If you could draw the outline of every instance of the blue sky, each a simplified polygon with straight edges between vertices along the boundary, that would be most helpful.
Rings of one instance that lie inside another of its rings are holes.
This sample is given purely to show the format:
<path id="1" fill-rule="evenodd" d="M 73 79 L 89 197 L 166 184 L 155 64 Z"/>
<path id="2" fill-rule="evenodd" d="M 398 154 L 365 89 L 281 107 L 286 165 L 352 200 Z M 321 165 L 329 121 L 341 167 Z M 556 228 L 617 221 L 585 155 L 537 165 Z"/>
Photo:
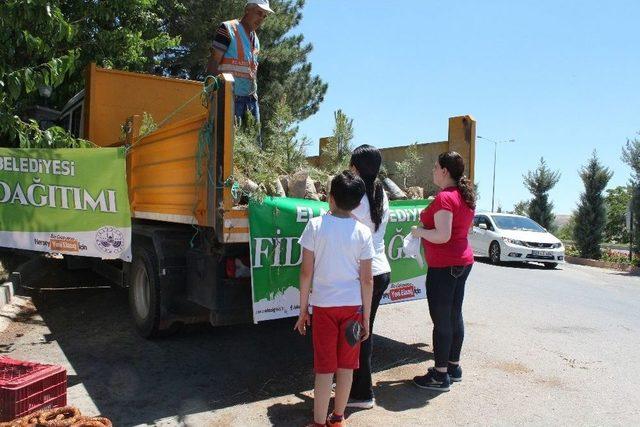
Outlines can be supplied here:
<path id="1" fill-rule="evenodd" d="M 330 86 L 319 112 L 301 124 L 299 132 L 315 141 L 309 153 L 316 154 L 318 137 L 330 135 L 333 124 L 333 111 L 340 108 L 354 120 L 355 135 L 354 144 L 368 143 L 381 147 L 445 140 L 447 136 L 447 118 L 470 113 L 478 122 L 478 135 L 497 140 L 516 139 L 515 143 L 499 145 L 496 185 L 496 203 L 509 210 L 516 201 L 530 198 L 522 183 L 522 174 L 536 167 L 542 155 L 551 168 L 561 172 L 562 178 L 550 195 L 557 214 L 571 213 L 583 188 L 577 172 L 596 148 L 604 164 L 615 172 L 609 187 L 626 184 L 631 170 L 620 160 L 622 145 L 640 131 L 640 30 L 637 19 L 640 14 L 640 1 L 532 0 L 528 1 L 468 0 L 455 1 L 307 0 L 302 23 L 298 28 L 315 47 L 310 57 L 314 69 Z M 477 140 L 476 179 L 480 186 L 479 209 L 490 209 L 493 160 L 493 144 Z"/>

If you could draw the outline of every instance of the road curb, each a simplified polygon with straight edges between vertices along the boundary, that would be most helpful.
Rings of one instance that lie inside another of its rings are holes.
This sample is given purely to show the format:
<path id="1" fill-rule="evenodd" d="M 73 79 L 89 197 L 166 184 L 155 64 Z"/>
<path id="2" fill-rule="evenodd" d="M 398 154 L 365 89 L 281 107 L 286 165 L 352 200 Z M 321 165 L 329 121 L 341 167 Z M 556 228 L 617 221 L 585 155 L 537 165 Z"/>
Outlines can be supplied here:
<path id="1" fill-rule="evenodd" d="M 587 266 L 610 269 L 627 272 L 633 275 L 640 275 L 640 268 L 624 264 L 615 263 L 597 260 L 569 256 L 565 256 L 565 261 L 572 264 Z"/>
<path id="2" fill-rule="evenodd" d="M 15 300 L 14 295 L 15 295 L 14 291 L 13 282 L 5 282 L 0 284 L 0 334 L 12 323 L 15 312 L 15 308 L 11 304 L 12 301 Z"/>
<path id="3" fill-rule="evenodd" d="M 0 310 L 4 309 L 4 306 L 10 303 L 15 293 L 14 291 L 14 287 L 12 282 L 7 282 L 0 284 Z"/>

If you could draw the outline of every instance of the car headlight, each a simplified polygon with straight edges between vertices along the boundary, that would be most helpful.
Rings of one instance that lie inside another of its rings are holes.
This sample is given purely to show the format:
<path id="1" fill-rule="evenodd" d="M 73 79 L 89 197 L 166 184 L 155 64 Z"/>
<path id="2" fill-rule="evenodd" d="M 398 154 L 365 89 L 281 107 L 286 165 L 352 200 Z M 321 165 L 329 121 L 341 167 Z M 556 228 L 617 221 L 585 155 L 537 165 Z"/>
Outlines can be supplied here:
<path id="1" fill-rule="evenodd" d="M 560 248 L 564 245 L 560 242 L 560 243 L 551 244 L 553 245 L 551 247 L 555 249 L 556 248 Z"/>
<path id="2" fill-rule="evenodd" d="M 524 242 L 520 240 L 516 240 L 507 238 L 503 238 L 504 242 L 509 243 L 507 244 L 522 246 L 526 246 Z"/>

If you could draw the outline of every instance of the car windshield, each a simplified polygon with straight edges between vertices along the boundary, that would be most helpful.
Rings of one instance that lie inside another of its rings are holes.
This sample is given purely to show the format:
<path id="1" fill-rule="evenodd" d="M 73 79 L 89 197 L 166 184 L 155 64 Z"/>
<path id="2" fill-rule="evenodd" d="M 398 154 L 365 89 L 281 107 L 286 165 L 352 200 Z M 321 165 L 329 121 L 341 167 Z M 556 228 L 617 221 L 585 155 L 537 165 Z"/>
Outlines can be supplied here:
<path id="1" fill-rule="evenodd" d="M 501 216 L 491 216 L 496 225 L 499 229 L 508 230 L 520 230 L 524 231 L 545 232 L 546 230 L 532 220 L 528 218 L 523 217 Z"/>

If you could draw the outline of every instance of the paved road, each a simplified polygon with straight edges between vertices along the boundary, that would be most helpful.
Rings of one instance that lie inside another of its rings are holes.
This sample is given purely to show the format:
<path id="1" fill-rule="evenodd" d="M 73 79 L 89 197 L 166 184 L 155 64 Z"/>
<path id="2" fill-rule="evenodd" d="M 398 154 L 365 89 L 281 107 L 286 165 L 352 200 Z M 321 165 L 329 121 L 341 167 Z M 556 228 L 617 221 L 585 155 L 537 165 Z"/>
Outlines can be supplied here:
<path id="1" fill-rule="evenodd" d="M 349 425 L 438 425 L 445 424 L 500 425 L 640 425 L 640 409 L 640 277 L 588 267 L 565 265 L 551 272 L 537 267 L 495 266 L 477 262 L 470 276 L 464 308 L 467 332 L 463 355 L 464 381 L 441 395 L 413 387 L 409 380 L 433 362 L 426 300 L 382 307 L 376 329 L 375 377 L 378 408 L 350 413 Z M 101 289 L 42 293 L 28 301 L 0 337 L 0 352 L 19 358 L 65 365 L 69 373 L 69 401 L 89 414 L 106 414 L 119 426 L 140 425 L 178 425 L 289 426 L 302 425 L 309 420 L 312 407 L 311 349 L 309 340 L 292 333 L 292 320 L 225 328 L 193 327 L 177 336 L 158 341 L 143 341 L 131 330 L 126 307 L 126 295 L 121 291 Z"/>

